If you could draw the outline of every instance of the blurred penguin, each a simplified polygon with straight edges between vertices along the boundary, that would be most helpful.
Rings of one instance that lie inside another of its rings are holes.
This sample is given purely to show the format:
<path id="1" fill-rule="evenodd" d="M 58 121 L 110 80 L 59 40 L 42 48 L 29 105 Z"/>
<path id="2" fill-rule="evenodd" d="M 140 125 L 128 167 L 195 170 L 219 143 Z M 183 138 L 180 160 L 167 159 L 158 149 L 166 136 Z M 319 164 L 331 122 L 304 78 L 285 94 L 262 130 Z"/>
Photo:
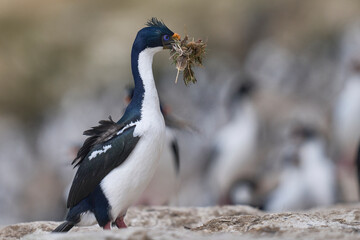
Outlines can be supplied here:
<path id="1" fill-rule="evenodd" d="M 353 61 L 351 70 L 345 82 L 344 86 L 339 95 L 336 105 L 335 113 L 334 117 L 335 131 L 336 136 L 342 150 L 346 155 L 350 154 L 349 158 L 354 159 L 356 152 L 358 141 L 360 137 L 360 123 L 359 119 L 360 115 L 360 60 L 356 61 Z"/>
<path id="2" fill-rule="evenodd" d="M 214 204 L 230 204 L 229 193 L 232 186 L 236 181 L 249 173 L 249 167 L 253 162 L 257 143 L 258 127 L 258 118 L 256 110 L 253 104 L 252 98 L 255 88 L 254 82 L 247 78 L 242 80 L 241 84 L 236 93 L 231 96 L 229 109 L 232 114 L 229 122 L 218 130 L 215 136 L 212 148 L 212 155 L 210 161 L 208 174 L 210 187 L 213 197 Z M 250 197 L 250 185 L 244 184 L 242 191 L 240 188 L 237 190 L 244 192 L 236 194 L 237 196 L 242 195 L 248 200 Z"/>
<path id="3" fill-rule="evenodd" d="M 259 179 L 255 176 L 252 177 L 239 179 L 237 180 L 232 184 L 228 193 L 228 204 L 233 205 L 245 205 L 260 209 L 263 209 L 263 196 L 260 178 Z"/>
<path id="4" fill-rule="evenodd" d="M 314 129 L 307 127 L 297 127 L 293 132 L 290 140 L 286 146 L 283 158 L 284 162 L 278 185 L 275 190 L 271 193 L 265 205 L 265 210 L 270 211 L 290 211 L 307 209 L 313 207 L 330 205 L 335 202 L 335 169 L 331 160 L 326 157 L 326 153 L 324 139 Z"/>
<path id="5" fill-rule="evenodd" d="M 359 122 L 360 114 L 360 60 L 354 60 L 350 69 L 343 88 L 339 95 L 335 108 L 334 115 L 334 127 L 335 135 L 339 149 L 339 168 L 340 182 L 344 201 L 356 201 L 358 194 L 353 190 L 356 185 L 356 174 L 353 167 L 355 163 L 353 161 L 356 157 L 357 146 L 360 135 L 360 120 Z"/>

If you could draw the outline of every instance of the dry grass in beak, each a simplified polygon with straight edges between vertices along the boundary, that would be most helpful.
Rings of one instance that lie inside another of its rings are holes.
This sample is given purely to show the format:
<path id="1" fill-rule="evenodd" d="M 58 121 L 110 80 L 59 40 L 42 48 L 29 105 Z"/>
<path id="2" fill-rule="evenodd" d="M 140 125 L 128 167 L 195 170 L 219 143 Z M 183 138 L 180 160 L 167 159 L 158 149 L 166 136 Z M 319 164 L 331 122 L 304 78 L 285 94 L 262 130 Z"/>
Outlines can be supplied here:
<path id="1" fill-rule="evenodd" d="M 179 72 L 182 71 L 183 73 L 183 79 L 186 86 L 190 83 L 196 83 L 196 79 L 193 72 L 192 67 L 195 66 L 202 66 L 202 62 L 205 54 L 206 43 L 201 40 L 193 41 L 195 40 L 189 41 L 187 34 L 182 41 L 178 41 L 174 44 L 170 54 L 171 54 L 170 60 L 172 59 L 178 71 L 175 82 L 176 84 L 179 76 Z"/>

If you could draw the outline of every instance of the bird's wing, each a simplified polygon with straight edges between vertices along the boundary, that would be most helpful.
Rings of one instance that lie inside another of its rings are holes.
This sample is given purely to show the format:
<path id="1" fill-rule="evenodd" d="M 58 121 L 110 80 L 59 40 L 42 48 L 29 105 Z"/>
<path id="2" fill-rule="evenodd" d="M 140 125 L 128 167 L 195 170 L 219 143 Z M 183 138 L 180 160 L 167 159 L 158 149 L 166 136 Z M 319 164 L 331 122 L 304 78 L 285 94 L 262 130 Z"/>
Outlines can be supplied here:
<path id="1" fill-rule="evenodd" d="M 135 147 L 140 138 L 141 137 L 134 137 L 133 134 L 136 124 L 131 124 L 115 123 L 110 117 L 109 120 L 101 120 L 99 125 L 89 130 L 84 132 L 84 134 L 89 136 L 85 141 L 73 163 L 75 166 L 79 166 L 70 190 L 67 203 L 67 207 L 70 208 L 74 206 L 90 194 L 108 173 L 124 162 Z"/>
<path id="2" fill-rule="evenodd" d="M 73 161 L 74 168 L 81 164 L 91 150 L 93 149 L 95 145 L 105 142 L 109 140 L 119 131 L 126 125 L 124 124 L 119 124 L 113 121 L 111 117 L 112 116 L 109 116 L 109 120 L 103 120 L 99 121 L 99 125 L 91 128 L 90 130 L 84 131 L 83 135 L 89 136 L 85 141 L 82 146 L 79 150 L 76 157 Z"/>

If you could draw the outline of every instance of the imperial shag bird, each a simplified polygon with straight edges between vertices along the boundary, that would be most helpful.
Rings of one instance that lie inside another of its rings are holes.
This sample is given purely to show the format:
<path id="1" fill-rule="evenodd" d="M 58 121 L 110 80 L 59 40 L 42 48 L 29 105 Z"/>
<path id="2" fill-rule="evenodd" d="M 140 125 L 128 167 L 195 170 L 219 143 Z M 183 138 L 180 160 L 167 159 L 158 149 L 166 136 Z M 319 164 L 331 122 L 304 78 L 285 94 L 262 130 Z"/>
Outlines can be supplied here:
<path id="1" fill-rule="evenodd" d="M 326 144 L 324 138 L 321 133 L 311 126 L 301 126 L 294 128 L 290 137 L 287 141 L 286 150 L 286 154 L 284 154 L 284 168 L 280 174 L 279 183 L 277 187 L 269 196 L 265 204 L 265 210 L 274 212 L 296 210 L 301 210 L 315 207 L 332 205 L 335 201 L 335 191 L 336 187 L 335 180 L 335 167 L 332 161 L 326 155 Z"/>
<path id="2" fill-rule="evenodd" d="M 139 197 L 146 187 L 154 173 L 163 147 L 165 136 L 165 126 L 163 116 L 160 111 L 159 100 L 152 72 L 152 63 L 154 54 L 164 49 L 171 49 L 175 39 L 179 40 L 180 36 L 169 29 L 162 21 L 153 18 L 147 22 L 147 26 L 139 31 L 133 44 L 131 55 L 131 65 L 135 86 L 134 95 L 124 114 L 118 122 L 114 122 L 111 118 L 100 121 L 98 126 L 84 132 L 88 137 L 79 151 L 73 163 L 78 169 L 73 181 L 68 197 L 67 204 L 69 210 L 65 222 L 56 228 L 54 232 L 67 232 L 74 226 L 91 225 L 97 223 L 105 229 L 110 229 L 113 223 L 119 228 L 126 227 L 123 219 L 129 206 Z"/>
<path id="3" fill-rule="evenodd" d="M 163 151 L 160 157 L 159 163 L 154 175 L 149 184 L 139 199 L 136 204 L 147 205 L 163 205 L 168 203 L 175 194 L 177 189 L 178 183 L 178 176 L 180 165 L 180 160 L 178 144 L 173 129 L 183 129 L 186 125 L 172 118 L 168 107 L 163 105 L 160 100 L 160 108 L 165 120 L 165 143 Z M 134 92 L 134 88 L 128 88 L 128 94 L 126 98 L 128 102 L 132 99 Z"/>
<path id="4" fill-rule="evenodd" d="M 238 180 L 249 174 L 247 169 L 253 165 L 255 160 L 258 130 L 258 118 L 256 109 L 253 103 L 253 98 L 255 91 L 255 83 L 245 75 L 241 77 L 241 84 L 237 90 L 232 96 L 230 100 L 230 105 L 232 112 L 232 116 L 230 120 L 226 125 L 219 129 L 214 138 L 212 149 L 213 154 L 209 168 L 208 176 L 211 187 L 214 203 L 219 204 L 229 204 L 233 184 Z"/>
<path id="5" fill-rule="evenodd" d="M 339 184 L 343 194 L 343 199 L 348 202 L 357 201 L 359 195 L 352 189 L 356 188 L 357 178 L 353 167 L 358 145 L 357 145 L 360 138 L 360 121 L 358 120 L 360 115 L 360 60 L 354 60 L 349 62 L 346 73 L 347 75 L 345 79 L 343 88 L 340 93 L 335 105 L 333 121 L 334 125 L 334 136 L 338 146 L 339 156 L 338 166 Z M 355 35 L 353 39 L 359 39 L 359 35 Z"/>

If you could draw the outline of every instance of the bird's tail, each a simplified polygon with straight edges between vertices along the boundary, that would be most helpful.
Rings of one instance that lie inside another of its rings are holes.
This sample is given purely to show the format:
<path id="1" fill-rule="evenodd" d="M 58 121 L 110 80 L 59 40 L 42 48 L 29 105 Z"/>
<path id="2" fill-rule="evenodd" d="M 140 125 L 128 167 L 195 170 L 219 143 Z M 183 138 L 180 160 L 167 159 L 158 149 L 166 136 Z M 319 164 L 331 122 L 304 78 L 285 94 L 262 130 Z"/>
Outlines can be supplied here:
<path id="1" fill-rule="evenodd" d="M 52 231 L 53 233 L 56 232 L 68 232 L 73 226 L 74 228 L 74 223 L 66 221 L 64 223 L 60 224 L 57 228 Z"/>

